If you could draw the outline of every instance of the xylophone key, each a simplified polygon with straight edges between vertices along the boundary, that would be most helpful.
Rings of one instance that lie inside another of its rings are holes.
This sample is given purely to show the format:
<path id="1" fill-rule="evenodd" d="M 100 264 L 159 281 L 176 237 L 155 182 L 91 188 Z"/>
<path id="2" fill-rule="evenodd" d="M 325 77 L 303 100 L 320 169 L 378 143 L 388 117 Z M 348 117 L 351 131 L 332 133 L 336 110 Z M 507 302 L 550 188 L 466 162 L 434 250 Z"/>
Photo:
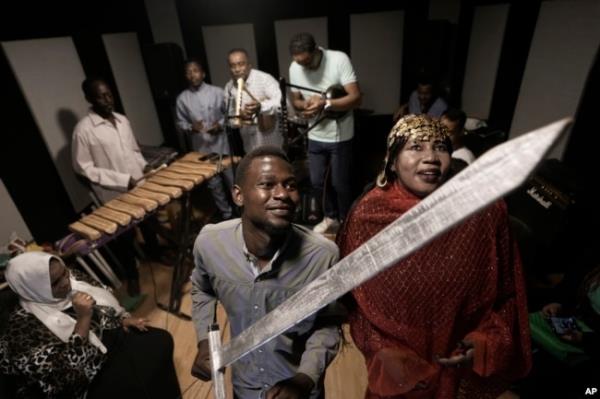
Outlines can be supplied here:
<path id="1" fill-rule="evenodd" d="M 169 186 L 165 186 L 158 184 L 152 183 L 147 181 L 142 184 L 139 188 L 153 192 L 165 194 L 174 199 L 179 198 L 182 194 L 182 189 L 178 187 Z"/>
<path id="2" fill-rule="evenodd" d="M 116 198 L 126 203 L 133 205 L 140 206 L 144 208 L 146 212 L 151 212 L 155 210 L 158 206 L 157 201 L 145 198 L 141 198 L 134 195 L 127 193 L 125 193 Z"/>
<path id="3" fill-rule="evenodd" d="M 166 178 L 178 180 L 187 180 L 192 181 L 196 185 L 197 185 L 204 181 L 204 177 L 200 175 L 189 174 L 185 173 L 179 173 L 167 169 L 156 172 L 156 176 L 164 177 Z"/>
<path id="4" fill-rule="evenodd" d="M 69 230 L 80 235 L 85 238 L 89 240 L 93 241 L 97 240 L 101 238 L 102 234 L 101 232 L 97 230 L 78 221 L 69 225 Z"/>
<path id="5" fill-rule="evenodd" d="M 121 226 L 128 226 L 131 222 L 131 215 L 124 213 L 105 207 L 101 207 L 95 210 L 94 210 L 92 214 L 117 223 Z"/>
<path id="6" fill-rule="evenodd" d="M 104 206 L 112 209 L 126 213 L 132 216 L 137 219 L 143 218 L 146 212 L 142 207 L 129 204 L 118 199 L 113 199 L 105 204 Z"/>
<path id="7" fill-rule="evenodd" d="M 194 183 L 190 181 L 182 180 L 178 180 L 170 179 L 158 176 L 151 176 L 147 181 L 161 185 L 178 187 L 183 189 L 186 191 L 190 191 L 194 187 Z"/>
<path id="8" fill-rule="evenodd" d="M 114 234 L 118 228 L 117 224 L 101 217 L 90 214 L 90 215 L 85 216 L 80 220 L 82 223 L 100 231 L 107 234 Z"/>
<path id="9" fill-rule="evenodd" d="M 169 202 L 170 202 L 171 198 L 166 194 L 146 190 L 140 187 L 136 187 L 136 188 L 130 191 L 129 193 L 137 197 L 153 200 L 157 202 L 161 207 Z"/>

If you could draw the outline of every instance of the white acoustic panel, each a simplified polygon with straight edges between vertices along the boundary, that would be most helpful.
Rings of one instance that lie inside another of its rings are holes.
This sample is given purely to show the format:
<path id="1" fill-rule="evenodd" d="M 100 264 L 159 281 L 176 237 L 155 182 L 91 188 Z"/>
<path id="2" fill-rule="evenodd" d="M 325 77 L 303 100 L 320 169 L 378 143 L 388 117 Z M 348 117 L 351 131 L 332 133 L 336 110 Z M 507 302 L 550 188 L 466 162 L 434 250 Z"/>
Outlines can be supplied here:
<path id="1" fill-rule="evenodd" d="M 398 106 L 400 96 L 402 67 L 403 33 L 404 11 L 392 11 L 377 13 L 357 14 L 351 15 L 350 21 L 351 43 L 351 59 L 358 77 L 359 84 L 363 95 L 362 108 L 373 110 L 375 114 L 391 114 Z"/>
<path id="2" fill-rule="evenodd" d="M 16 233 L 18 237 L 28 241 L 32 239 L 32 235 L 24 221 L 18 209 L 9 194 L 2 180 L 0 180 L 0 217 L 2 221 L 0 224 L 0 246 L 5 245 L 9 240 L 13 232 Z"/>
<path id="3" fill-rule="evenodd" d="M 429 5 L 429 20 L 447 20 L 453 24 L 457 24 L 459 19 L 460 11 L 460 6 L 461 0 L 430 0 Z"/>
<path id="4" fill-rule="evenodd" d="M 145 4 L 152 32 L 154 43 L 176 43 L 182 48 L 185 55 L 185 49 L 178 15 L 175 0 L 145 0 Z"/>
<path id="5" fill-rule="evenodd" d="M 91 203 L 87 187 L 78 180 L 73 170 L 71 158 L 71 140 L 74 127 L 80 118 L 87 114 L 88 105 L 81 90 L 81 84 L 85 77 L 76 49 L 70 37 L 3 42 L 2 46 L 32 113 L 72 204 L 77 212 Z M 28 159 L 28 148 L 13 148 L 21 158 Z"/>
<path id="6" fill-rule="evenodd" d="M 140 144 L 157 146 L 162 144 L 164 140 L 143 61 L 136 33 L 118 33 L 116 34 L 106 34 L 102 36 L 105 47 L 126 115 L 132 125 L 133 133 Z"/>
<path id="7" fill-rule="evenodd" d="M 506 4 L 477 6 L 474 13 L 469 45 L 462 96 L 462 107 L 469 117 L 474 117 L 478 119 L 488 119 L 493 96 L 505 29 L 510 5 Z"/>
<path id="8" fill-rule="evenodd" d="M 289 44 L 292 37 L 298 33 L 306 32 L 312 34 L 318 46 L 328 48 L 327 17 L 319 17 L 315 18 L 293 19 L 275 21 L 276 44 L 277 46 L 278 60 L 280 75 L 289 80 L 289 67 L 292 60 L 289 50 Z"/>
<path id="9" fill-rule="evenodd" d="M 223 88 L 230 78 L 229 68 L 227 58 L 229 51 L 235 48 L 242 48 L 246 50 L 249 56 L 251 64 L 256 68 L 261 69 L 257 63 L 253 24 L 235 24 L 231 25 L 209 26 L 203 26 L 202 29 L 208 64 L 212 84 Z"/>
<path id="10" fill-rule="evenodd" d="M 511 139 L 532 129 L 567 116 L 574 116 L 588 75 L 600 42 L 600 1 L 551 1 L 542 3 L 517 103 L 510 134 Z M 568 139 L 567 135 L 548 156 L 561 159 Z"/>

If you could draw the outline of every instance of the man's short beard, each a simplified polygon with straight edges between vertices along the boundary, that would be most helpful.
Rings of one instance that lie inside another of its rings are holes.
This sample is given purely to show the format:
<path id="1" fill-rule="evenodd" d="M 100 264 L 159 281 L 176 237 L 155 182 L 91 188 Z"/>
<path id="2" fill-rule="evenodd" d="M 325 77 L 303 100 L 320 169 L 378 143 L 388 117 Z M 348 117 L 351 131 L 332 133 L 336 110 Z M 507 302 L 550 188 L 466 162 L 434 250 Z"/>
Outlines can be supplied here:
<path id="1" fill-rule="evenodd" d="M 290 222 L 287 226 L 283 226 L 279 227 L 268 224 L 265 224 L 262 226 L 264 231 L 273 236 L 279 236 L 284 235 L 288 233 L 292 227 L 292 223 Z"/>

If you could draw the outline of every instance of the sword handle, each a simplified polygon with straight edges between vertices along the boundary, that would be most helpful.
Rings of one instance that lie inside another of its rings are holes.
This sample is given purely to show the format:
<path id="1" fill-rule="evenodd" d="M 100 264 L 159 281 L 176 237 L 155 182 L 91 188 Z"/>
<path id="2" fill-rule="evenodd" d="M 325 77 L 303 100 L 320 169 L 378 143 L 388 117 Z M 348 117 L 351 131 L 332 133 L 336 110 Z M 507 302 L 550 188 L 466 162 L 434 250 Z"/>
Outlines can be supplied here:
<path id="1" fill-rule="evenodd" d="M 221 339 L 219 325 L 215 323 L 210 325 L 208 334 L 209 348 L 211 364 L 211 370 L 213 386 L 213 395 L 214 399 L 226 399 L 224 376 L 224 368 L 219 369 L 221 362 Z"/>

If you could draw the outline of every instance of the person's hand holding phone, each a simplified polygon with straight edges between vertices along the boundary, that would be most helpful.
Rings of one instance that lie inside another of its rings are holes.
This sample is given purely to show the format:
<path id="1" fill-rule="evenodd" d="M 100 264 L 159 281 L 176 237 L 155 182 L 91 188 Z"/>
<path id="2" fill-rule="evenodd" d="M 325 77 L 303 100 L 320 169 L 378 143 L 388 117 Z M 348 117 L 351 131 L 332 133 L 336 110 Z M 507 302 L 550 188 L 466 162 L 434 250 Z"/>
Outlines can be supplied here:
<path id="1" fill-rule="evenodd" d="M 551 316 L 549 319 L 550 324 L 554 332 L 563 340 L 570 343 L 578 344 L 582 342 L 583 335 L 578 326 L 575 318 L 571 317 L 560 317 Z"/>

